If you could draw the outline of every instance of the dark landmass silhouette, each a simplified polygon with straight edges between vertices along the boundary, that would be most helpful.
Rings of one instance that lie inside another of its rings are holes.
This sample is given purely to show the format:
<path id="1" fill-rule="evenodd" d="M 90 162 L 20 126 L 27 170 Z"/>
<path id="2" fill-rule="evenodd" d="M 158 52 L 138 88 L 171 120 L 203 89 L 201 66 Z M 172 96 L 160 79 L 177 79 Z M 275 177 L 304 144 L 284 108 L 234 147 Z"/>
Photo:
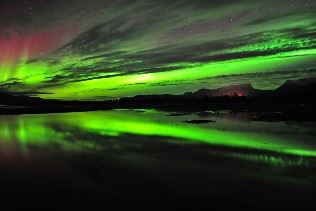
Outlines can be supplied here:
<path id="1" fill-rule="evenodd" d="M 260 96 L 267 97 L 293 97 L 302 99 L 303 101 L 308 100 L 306 101 L 313 100 L 311 97 L 315 97 L 316 93 L 314 92 L 316 85 L 316 78 L 306 78 L 308 79 L 290 80 L 286 81 L 286 82 L 275 90 L 261 90 L 253 88 L 251 84 L 234 85 L 220 88 L 211 90 L 212 89 L 201 89 L 195 92 L 188 92 L 184 94 L 184 96 L 193 97 L 217 97 L 221 96 L 240 97 L 246 96 L 247 97 L 256 97 Z"/>
<path id="2" fill-rule="evenodd" d="M 229 96 L 233 97 L 233 96 L 237 97 L 248 96 L 259 96 L 266 95 L 274 91 L 267 90 L 269 91 L 261 90 L 257 90 L 253 88 L 251 84 L 242 84 L 240 85 L 235 85 L 214 89 L 201 89 L 195 92 L 188 92 L 184 94 L 184 96 L 189 97 L 214 97 L 225 96 Z"/>
<path id="3" fill-rule="evenodd" d="M 188 92 L 181 95 L 172 95 L 168 94 L 160 95 L 140 95 L 133 97 L 121 98 L 123 99 L 111 101 L 115 104 L 120 105 L 124 104 L 128 105 L 129 104 L 134 106 L 145 104 L 148 106 L 153 105 L 160 107 L 166 105 L 173 105 L 179 104 L 183 106 L 197 105 L 202 104 L 206 106 L 211 105 L 219 105 L 219 107 L 235 107 L 241 104 L 248 106 L 258 104 L 265 104 L 275 106 L 278 104 L 282 105 L 291 104 L 305 105 L 314 104 L 316 100 L 316 78 L 311 78 L 307 79 L 303 79 L 294 81 L 287 81 L 281 86 L 275 90 L 261 90 L 255 89 L 249 84 L 234 85 L 215 89 L 201 89 L 195 92 Z M 171 110 L 174 107 L 170 106 Z"/>
<path id="4" fill-rule="evenodd" d="M 0 114 L 40 113 L 104 110 L 113 109 L 158 109 L 172 111 L 186 111 L 225 110 L 281 113 L 284 115 L 281 119 L 310 120 L 316 120 L 315 106 L 316 102 L 316 78 L 307 78 L 309 79 L 291 80 L 287 81 L 277 89 L 273 90 L 260 90 L 253 88 L 251 84 L 234 85 L 215 89 L 201 89 L 195 92 L 188 92 L 181 95 L 161 94 L 163 95 L 140 95 L 132 97 L 127 97 L 114 100 L 102 101 L 71 101 L 49 100 L 33 97 L 13 95 L 8 93 L 0 93 Z M 279 113 L 276 119 L 281 118 Z M 270 115 L 269 119 L 275 118 Z"/>

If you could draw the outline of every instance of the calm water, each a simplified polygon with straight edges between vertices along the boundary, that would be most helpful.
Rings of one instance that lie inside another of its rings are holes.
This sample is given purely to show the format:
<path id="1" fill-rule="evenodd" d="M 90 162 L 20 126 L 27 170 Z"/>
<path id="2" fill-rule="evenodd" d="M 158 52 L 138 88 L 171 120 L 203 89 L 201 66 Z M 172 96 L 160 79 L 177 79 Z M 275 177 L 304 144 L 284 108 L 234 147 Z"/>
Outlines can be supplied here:
<path id="1" fill-rule="evenodd" d="M 90 196 L 104 198 L 129 196 L 140 197 L 144 200 L 156 200 L 162 197 L 173 199 L 179 197 L 209 197 L 214 200 L 219 199 L 235 200 L 253 204 L 262 203 L 267 200 L 285 201 L 312 196 L 316 187 L 316 128 L 314 123 L 253 121 L 258 114 L 252 113 L 209 112 L 191 113 L 170 113 L 151 110 L 115 110 L 109 111 L 54 114 L 0 116 L 0 182 L 2 195 L 21 197 L 26 195 L 50 197 L 52 193 L 77 198 Z M 191 124 L 191 120 L 199 120 L 201 124 Z"/>

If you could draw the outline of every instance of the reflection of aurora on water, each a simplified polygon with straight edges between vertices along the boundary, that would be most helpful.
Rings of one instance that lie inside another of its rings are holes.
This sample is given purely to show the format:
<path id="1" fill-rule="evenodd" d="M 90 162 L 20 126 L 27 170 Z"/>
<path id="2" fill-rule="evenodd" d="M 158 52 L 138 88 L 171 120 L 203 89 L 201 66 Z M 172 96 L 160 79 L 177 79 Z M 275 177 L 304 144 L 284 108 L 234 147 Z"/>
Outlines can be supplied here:
<path id="1" fill-rule="evenodd" d="M 32 147 L 37 147 L 45 149 L 52 147 L 66 152 L 105 151 L 109 148 L 113 149 L 113 146 L 120 148 L 129 147 L 138 144 L 143 147 L 150 146 L 156 138 L 162 144 L 197 145 L 202 144 L 206 146 L 225 149 L 229 151 L 225 156 L 240 159 L 284 165 L 299 165 L 304 163 L 303 161 L 316 156 L 316 146 L 312 141 L 312 127 L 298 124 L 288 125 L 281 122 L 277 123 L 251 122 L 219 117 L 214 117 L 217 122 L 199 126 L 182 122 L 195 116 L 190 115 L 175 117 L 168 116 L 164 113 L 148 110 L 141 112 L 118 110 L 116 111 L 93 112 L 35 115 L 3 116 L 0 121 L 1 143 L 3 147 L 15 146 L 19 150 L 25 152 L 32 151 Z M 286 161 L 288 156 L 296 159 Z"/>

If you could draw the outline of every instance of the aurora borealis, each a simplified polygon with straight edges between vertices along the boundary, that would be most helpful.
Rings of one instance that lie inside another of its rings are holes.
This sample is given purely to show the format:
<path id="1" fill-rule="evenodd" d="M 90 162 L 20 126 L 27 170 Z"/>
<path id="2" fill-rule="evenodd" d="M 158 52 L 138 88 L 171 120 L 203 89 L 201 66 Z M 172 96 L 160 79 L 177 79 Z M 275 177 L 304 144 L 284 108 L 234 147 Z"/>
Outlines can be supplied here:
<path id="1" fill-rule="evenodd" d="M 316 2 L 311 0 L 275 1 L 230 1 L 185 0 L 167 1 L 142 0 L 138 1 L 124 0 L 94 0 L 90 1 L 76 0 L 67 1 L 57 0 L 38 0 L 15 1 L 1 1 L 0 8 L 1 15 L 0 22 L 0 90 L 4 92 L 29 94 L 46 98 L 69 99 L 109 99 L 140 94 L 156 94 L 167 93 L 178 94 L 203 88 L 215 88 L 231 84 L 250 83 L 256 88 L 265 89 L 275 89 L 287 80 L 315 76 L 316 54 Z"/>

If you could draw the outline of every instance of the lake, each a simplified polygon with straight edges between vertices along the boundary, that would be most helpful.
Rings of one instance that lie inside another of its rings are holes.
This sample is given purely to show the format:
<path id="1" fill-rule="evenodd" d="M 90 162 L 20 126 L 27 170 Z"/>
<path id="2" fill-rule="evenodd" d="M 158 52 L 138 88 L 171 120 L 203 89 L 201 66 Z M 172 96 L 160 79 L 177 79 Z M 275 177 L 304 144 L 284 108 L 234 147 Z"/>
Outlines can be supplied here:
<path id="1" fill-rule="evenodd" d="M 242 205 L 259 206 L 267 202 L 273 202 L 290 204 L 299 202 L 308 203 L 316 188 L 316 128 L 314 122 L 297 122 L 269 121 L 258 118 L 259 113 L 220 111 L 216 112 L 210 111 L 183 113 L 135 109 L 69 113 L 10 115 L 0 116 L 0 174 L 1 196 L 31 200 L 46 199 L 77 201 L 83 198 L 110 203 L 112 198 L 130 198 L 130 203 L 141 202 L 155 202 L 168 201 L 180 205 L 185 202 L 199 200 L 206 204 L 228 202 Z"/>

